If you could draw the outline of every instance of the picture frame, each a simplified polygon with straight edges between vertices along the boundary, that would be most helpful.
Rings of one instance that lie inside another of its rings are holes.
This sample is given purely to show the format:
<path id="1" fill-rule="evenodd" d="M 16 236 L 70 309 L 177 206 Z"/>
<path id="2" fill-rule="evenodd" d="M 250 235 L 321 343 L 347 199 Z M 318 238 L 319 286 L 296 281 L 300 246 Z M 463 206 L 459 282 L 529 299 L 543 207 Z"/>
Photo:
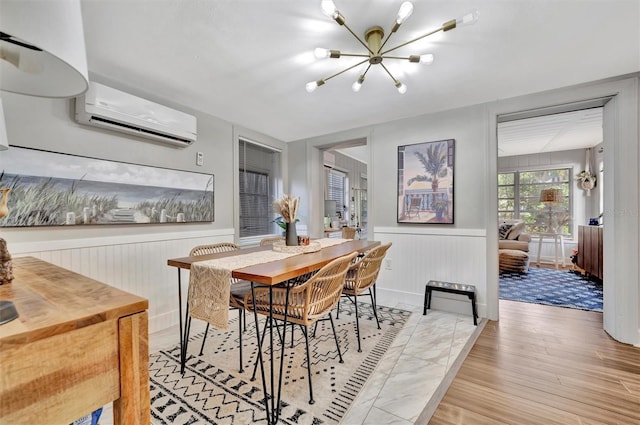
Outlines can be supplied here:
<path id="1" fill-rule="evenodd" d="M 23 227 L 46 226 L 149 224 L 208 222 L 214 221 L 214 175 L 79 156 L 11 145 L 8 150 L 0 152 L 0 211 L 0 227 Z"/>
<path id="2" fill-rule="evenodd" d="M 454 224 L 454 176 L 455 142 L 454 138 L 442 140 L 406 145 L 402 145 L 397 148 L 398 173 L 397 222 L 411 224 Z"/>

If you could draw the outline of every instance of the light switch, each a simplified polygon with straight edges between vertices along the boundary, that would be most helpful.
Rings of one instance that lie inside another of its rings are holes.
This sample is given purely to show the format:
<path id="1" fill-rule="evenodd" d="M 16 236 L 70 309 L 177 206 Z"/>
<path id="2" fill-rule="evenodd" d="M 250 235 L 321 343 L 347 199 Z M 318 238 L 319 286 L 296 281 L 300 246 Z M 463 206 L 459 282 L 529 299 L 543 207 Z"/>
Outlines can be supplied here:
<path id="1" fill-rule="evenodd" d="M 196 161 L 196 165 L 199 166 L 203 166 L 204 160 L 204 156 L 203 152 L 197 152 Z"/>

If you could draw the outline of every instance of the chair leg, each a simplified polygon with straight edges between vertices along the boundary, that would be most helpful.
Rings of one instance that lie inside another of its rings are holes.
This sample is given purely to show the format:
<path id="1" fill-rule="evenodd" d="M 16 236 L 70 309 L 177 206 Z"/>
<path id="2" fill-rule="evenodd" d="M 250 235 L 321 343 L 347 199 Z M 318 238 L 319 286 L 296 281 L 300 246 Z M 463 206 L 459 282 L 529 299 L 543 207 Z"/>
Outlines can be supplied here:
<path id="1" fill-rule="evenodd" d="M 239 373 L 244 372 L 243 367 L 243 355 L 242 334 L 243 332 L 242 329 L 243 322 L 246 327 L 246 310 L 242 309 L 239 309 L 238 318 L 238 322 L 239 344 Z M 244 316 L 244 321 L 243 319 Z"/>
<path id="2" fill-rule="evenodd" d="M 331 312 L 329 312 L 329 317 L 335 340 L 337 349 L 339 356 L 339 363 L 344 363 L 341 353 L 341 352 L 337 335 L 332 317 Z"/>
<path id="3" fill-rule="evenodd" d="M 338 319 L 339 321 L 340 305 L 340 300 L 339 298 L 337 306 L 336 319 Z"/>
<path id="4" fill-rule="evenodd" d="M 247 332 L 246 331 L 246 322 L 247 324 L 246 315 L 246 310 L 243 309 L 243 318 L 244 316 L 243 325 L 243 331 Z"/>
<path id="5" fill-rule="evenodd" d="M 307 330 L 302 325 L 301 328 L 305 338 L 306 352 L 306 356 L 308 373 L 309 387 L 309 391 L 310 397 L 309 404 L 314 404 L 312 384 L 310 356 L 309 349 L 309 344 Z"/>
<path id="6" fill-rule="evenodd" d="M 359 324 L 359 316 L 358 309 L 357 296 L 354 296 L 355 313 L 356 321 L 356 330 L 358 342 L 358 352 L 362 352 L 361 347 L 361 342 Z"/>
<path id="7" fill-rule="evenodd" d="M 209 329 L 210 324 L 208 323 L 207 323 L 203 339 L 201 347 L 199 354 L 199 356 L 202 356 L 203 352 Z"/>
<path id="8" fill-rule="evenodd" d="M 379 329 L 381 329 L 378 318 L 377 313 L 377 306 L 375 294 L 375 284 L 373 292 L 370 286 L 369 290 L 369 294 L 371 299 L 374 316 L 376 320 L 378 330 Z"/>

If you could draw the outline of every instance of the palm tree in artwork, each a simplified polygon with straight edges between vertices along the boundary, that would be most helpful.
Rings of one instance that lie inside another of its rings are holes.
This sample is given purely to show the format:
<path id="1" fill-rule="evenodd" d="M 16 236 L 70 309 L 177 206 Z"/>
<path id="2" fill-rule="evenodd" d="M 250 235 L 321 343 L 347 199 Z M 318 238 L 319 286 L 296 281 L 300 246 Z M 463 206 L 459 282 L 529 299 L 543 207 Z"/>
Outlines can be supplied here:
<path id="1" fill-rule="evenodd" d="M 429 175 L 418 175 L 410 179 L 406 184 L 410 185 L 415 181 L 431 181 L 433 193 L 438 191 L 439 178 L 445 177 L 447 172 L 447 144 L 443 142 L 441 143 L 431 143 L 426 149 L 425 153 L 417 151 L 415 154 L 418 159 L 421 163 L 425 171 Z"/>

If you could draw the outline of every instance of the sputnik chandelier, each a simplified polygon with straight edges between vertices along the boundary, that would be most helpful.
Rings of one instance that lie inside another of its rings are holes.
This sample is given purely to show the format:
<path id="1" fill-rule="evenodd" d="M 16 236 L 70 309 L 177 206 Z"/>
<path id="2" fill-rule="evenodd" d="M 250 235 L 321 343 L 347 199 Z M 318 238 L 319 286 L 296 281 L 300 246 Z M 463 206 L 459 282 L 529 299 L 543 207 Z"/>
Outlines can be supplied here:
<path id="1" fill-rule="evenodd" d="M 321 0 L 321 7 L 324 14 L 330 17 L 340 25 L 345 27 L 367 50 L 365 54 L 346 53 L 336 50 L 317 48 L 314 52 L 316 58 L 321 59 L 325 58 L 356 57 L 363 57 L 363 60 L 328 77 L 307 83 L 306 90 L 310 93 L 314 91 L 329 80 L 350 70 L 368 62 L 366 69 L 352 85 L 353 92 L 358 92 L 362 86 L 366 75 L 372 65 L 380 65 L 391 78 L 399 93 L 404 94 L 407 90 L 407 86 L 395 78 L 382 61 L 386 59 L 407 60 L 412 63 L 432 64 L 434 58 L 433 54 L 412 55 L 405 57 L 388 55 L 393 51 L 441 31 L 445 32 L 461 26 L 475 23 L 479 17 L 477 11 L 470 12 L 460 18 L 447 21 L 439 27 L 425 34 L 391 48 L 383 50 L 389 39 L 409 17 L 413 11 L 413 6 L 411 2 L 407 1 L 401 4 L 396 18 L 388 35 L 384 39 L 384 29 L 379 26 L 373 26 L 365 31 L 364 40 L 354 33 L 352 29 L 347 25 L 345 17 L 339 12 L 332 0 Z"/>

